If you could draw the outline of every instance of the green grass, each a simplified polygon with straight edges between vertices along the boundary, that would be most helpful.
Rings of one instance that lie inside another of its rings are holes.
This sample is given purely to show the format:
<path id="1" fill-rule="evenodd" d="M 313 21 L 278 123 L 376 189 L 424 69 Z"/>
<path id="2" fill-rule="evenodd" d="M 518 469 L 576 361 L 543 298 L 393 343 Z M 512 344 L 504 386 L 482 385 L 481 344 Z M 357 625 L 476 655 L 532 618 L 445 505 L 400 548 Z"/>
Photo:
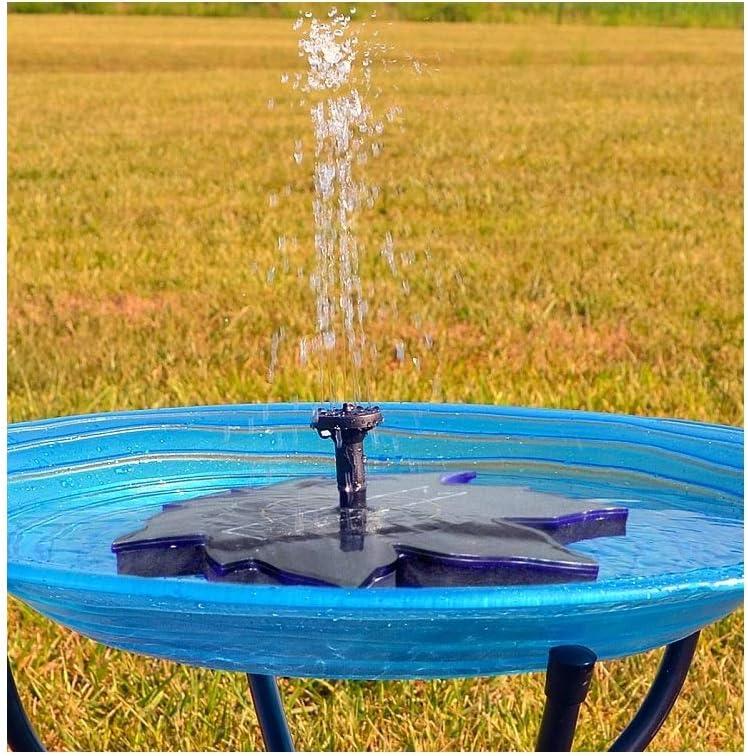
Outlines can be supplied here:
<path id="1" fill-rule="evenodd" d="M 384 196 L 361 223 L 366 278 L 386 270 L 378 246 L 386 229 L 393 230 L 407 286 L 382 274 L 373 292 L 382 309 L 370 318 L 369 341 L 377 347 L 365 392 L 380 400 L 461 401 L 594 409 L 742 424 L 743 39 L 741 31 L 473 25 L 456 26 L 398 23 L 381 28 L 399 50 L 412 52 L 430 64 L 421 78 L 398 70 L 386 76 L 386 88 L 405 110 L 404 130 L 387 133 L 383 157 L 370 165 Z M 91 411 L 168 405 L 321 398 L 330 387 L 326 377 L 297 363 L 297 340 L 310 332 L 314 301 L 305 276 L 313 260 L 309 178 L 290 159 L 294 139 L 308 132 L 307 120 L 279 85 L 279 75 L 300 65 L 287 21 L 18 14 L 9 17 L 9 231 L 8 396 L 10 421 Z M 9 642 L 25 700 L 51 749 L 246 749 L 260 746 L 242 676 L 194 670 L 103 648 L 11 602 Z M 308 749 L 528 749 L 533 742 L 542 700 L 542 676 L 414 684 L 282 681 L 297 742 Z M 743 745 L 742 614 L 707 629 L 683 697 L 652 747 L 663 750 L 741 750 Z M 656 654 L 601 666 L 581 721 L 577 747 L 601 749 L 625 723 L 656 667 Z M 267 379 L 272 333 L 284 328 L 273 379 Z M 278 235 L 297 238 L 278 254 Z M 394 359 L 398 342 L 406 343 L 406 361 Z"/>
<path id="2" fill-rule="evenodd" d="M 720 27 L 743 28 L 743 3 L 684 3 L 680 2 L 628 3 L 471 3 L 448 2 L 438 3 L 422 2 L 418 3 L 355 3 L 359 19 L 375 11 L 380 18 L 410 21 L 506 23 L 540 22 L 561 24 L 576 23 L 599 25 L 629 25 L 691 27 Z M 197 2 L 165 3 L 136 2 L 132 3 L 61 2 L 52 3 L 10 2 L 9 11 L 19 13 L 64 13 L 233 17 L 244 16 L 274 18 L 293 18 L 302 9 L 314 8 L 327 10 L 329 6 L 318 3 L 256 3 L 250 2 L 206 3 Z"/>

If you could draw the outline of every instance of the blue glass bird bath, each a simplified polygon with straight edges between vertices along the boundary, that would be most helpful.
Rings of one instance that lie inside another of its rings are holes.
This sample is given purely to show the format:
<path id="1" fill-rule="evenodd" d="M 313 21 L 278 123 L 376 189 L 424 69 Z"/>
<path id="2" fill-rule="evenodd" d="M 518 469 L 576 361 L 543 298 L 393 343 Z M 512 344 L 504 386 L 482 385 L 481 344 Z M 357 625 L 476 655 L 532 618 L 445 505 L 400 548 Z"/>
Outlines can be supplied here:
<path id="1" fill-rule="evenodd" d="M 391 679 L 490 675 L 545 670 L 550 649 L 565 644 L 582 644 L 603 659 L 633 654 L 684 638 L 737 608 L 743 596 L 743 429 L 681 421 L 593 413 L 460 405 L 381 404 L 386 420 L 366 439 L 370 481 L 380 476 L 476 471 L 476 484 L 515 487 L 628 510 L 627 535 L 581 541 L 573 549 L 600 565 L 596 581 L 562 584 L 432 588 L 351 588 L 210 582 L 198 576 L 150 578 L 119 574 L 111 545 L 118 536 L 139 528 L 165 505 L 238 488 L 267 486 L 330 473 L 333 449 L 308 428 L 313 404 L 275 404 L 168 409 L 92 415 L 15 424 L 8 431 L 8 591 L 53 620 L 110 646 L 199 666 L 265 675 Z"/>

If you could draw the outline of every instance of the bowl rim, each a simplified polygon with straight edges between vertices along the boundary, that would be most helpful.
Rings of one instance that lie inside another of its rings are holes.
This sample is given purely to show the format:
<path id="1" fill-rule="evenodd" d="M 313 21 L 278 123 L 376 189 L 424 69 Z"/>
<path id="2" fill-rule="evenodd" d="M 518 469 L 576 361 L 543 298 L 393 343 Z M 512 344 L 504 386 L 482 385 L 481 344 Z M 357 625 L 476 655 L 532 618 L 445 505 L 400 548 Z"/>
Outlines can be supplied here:
<path id="1" fill-rule="evenodd" d="M 743 563 L 719 567 L 698 568 L 684 573 L 673 573 L 647 578 L 629 578 L 553 586 L 454 588 L 406 588 L 371 590 L 330 587 L 244 585 L 164 578 L 160 580 L 124 575 L 109 575 L 11 561 L 9 556 L 7 577 L 9 593 L 24 583 L 45 590 L 57 588 L 112 596 L 139 595 L 163 606 L 188 602 L 208 606 L 224 614 L 282 610 L 313 614 L 324 612 L 346 613 L 423 612 L 533 611 L 541 607 L 575 607 L 614 604 L 630 605 L 676 599 L 704 593 L 743 594 Z M 381 409 L 428 413 L 435 416 L 451 413 L 572 423 L 603 423 L 610 430 L 625 426 L 642 430 L 659 431 L 677 437 L 734 445 L 735 463 L 726 467 L 743 470 L 743 429 L 735 426 L 712 424 L 698 421 L 575 410 L 455 403 L 381 402 Z M 281 413 L 311 411 L 320 403 L 296 402 L 288 403 L 251 403 L 161 408 L 95 413 L 29 421 L 8 425 L 8 455 L 9 471 L 13 454 L 23 448 L 25 433 L 61 430 L 70 425 L 177 417 L 185 414 L 198 418 L 238 412 Z"/>

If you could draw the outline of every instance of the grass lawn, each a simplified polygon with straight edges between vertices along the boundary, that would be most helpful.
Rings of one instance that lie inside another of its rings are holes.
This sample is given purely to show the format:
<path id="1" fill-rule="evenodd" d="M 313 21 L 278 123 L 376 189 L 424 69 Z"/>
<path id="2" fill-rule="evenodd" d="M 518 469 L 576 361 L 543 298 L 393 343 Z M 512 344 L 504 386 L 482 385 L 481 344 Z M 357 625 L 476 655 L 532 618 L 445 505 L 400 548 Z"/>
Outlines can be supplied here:
<path id="1" fill-rule="evenodd" d="M 404 129 L 391 128 L 369 175 L 382 186 L 380 201 L 361 221 L 364 278 L 376 278 L 368 341 L 376 350 L 363 392 L 378 400 L 461 401 L 618 411 L 742 425 L 743 137 L 743 30 L 395 23 L 380 31 L 399 51 L 412 53 L 429 65 L 421 77 L 397 68 L 383 77 L 388 97 L 404 107 Z M 298 339 L 310 335 L 314 303 L 307 276 L 313 260 L 309 164 L 292 162 L 294 139 L 310 140 L 308 118 L 278 81 L 281 73 L 298 69 L 294 35 L 286 20 L 13 15 L 9 16 L 9 281 L 9 421 L 76 413 L 155 406 L 322 398 L 350 379 L 299 366 Z M 50 750 L 245 750 L 261 746 L 243 676 L 192 669 L 107 649 L 50 623 L 11 599 L 8 638 L 24 701 Z M 281 682 L 297 744 L 306 749 L 529 749 L 533 744 L 542 704 L 542 675 L 522 678 L 416 683 L 357 683 L 285 680 Z M 682 698 L 652 747 L 658 750 L 743 750 L 743 614 L 737 614 L 706 630 Z M 600 666 L 580 722 L 577 749 L 603 749 L 630 717 L 657 666 L 657 653 Z M 387 229 L 392 231 L 401 276 L 391 277 L 378 248 Z"/>

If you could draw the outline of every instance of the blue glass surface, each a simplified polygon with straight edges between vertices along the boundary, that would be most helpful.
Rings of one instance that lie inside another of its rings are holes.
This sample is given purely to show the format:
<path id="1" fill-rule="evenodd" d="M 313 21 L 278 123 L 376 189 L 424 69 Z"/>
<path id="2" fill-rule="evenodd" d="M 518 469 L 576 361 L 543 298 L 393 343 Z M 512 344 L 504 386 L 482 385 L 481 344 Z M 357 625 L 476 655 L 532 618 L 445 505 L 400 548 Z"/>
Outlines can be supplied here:
<path id="1" fill-rule="evenodd" d="M 587 541 L 574 546 L 601 564 L 597 582 L 525 587 L 355 589 L 210 583 L 198 578 L 146 578 L 118 575 L 110 544 L 120 534 L 141 525 L 165 503 L 239 487 L 332 473 L 333 449 L 308 428 L 313 404 L 276 404 L 171 409 L 92 415 L 16 424 L 9 428 L 8 579 L 10 592 L 58 622 L 111 646 L 207 667 L 280 675 L 359 678 L 401 678 L 487 675 L 544 669 L 550 646 L 581 642 L 605 659 L 639 652 L 683 637 L 737 608 L 743 593 L 743 429 L 682 421 L 577 412 L 466 405 L 383 404 L 385 423 L 367 438 L 368 474 L 478 471 L 485 484 L 517 486 L 625 507 L 629 510 L 627 536 Z"/>

